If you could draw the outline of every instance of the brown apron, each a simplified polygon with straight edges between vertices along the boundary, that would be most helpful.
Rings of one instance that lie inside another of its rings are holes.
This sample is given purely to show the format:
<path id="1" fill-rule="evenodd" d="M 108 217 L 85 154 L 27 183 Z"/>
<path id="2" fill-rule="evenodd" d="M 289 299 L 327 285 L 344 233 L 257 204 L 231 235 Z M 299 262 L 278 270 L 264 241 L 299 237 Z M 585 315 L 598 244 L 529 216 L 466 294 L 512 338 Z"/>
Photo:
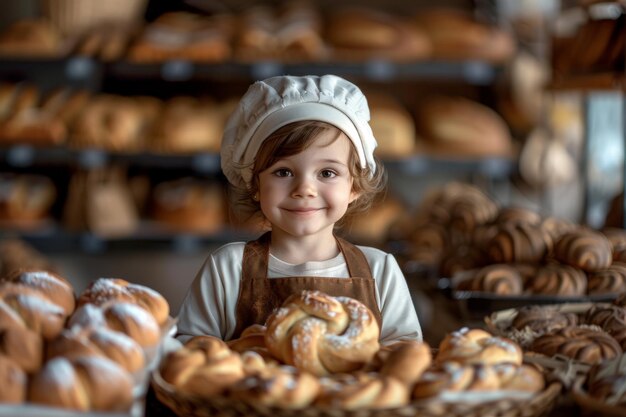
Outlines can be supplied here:
<path id="1" fill-rule="evenodd" d="M 271 232 L 267 232 L 257 240 L 246 243 L 244 251 L 242 265 L 242 274 L 239 295 L 236 307 L 237 324 L 232 338 L 238 338 L 244 329 L 253 324 L 263 324 L 274 309 L 280 307 L 288 296 L 299 293 L 303 290 L 318 290 L 333 296 L 346 296 L 359 300 L 371 310 L 380 326 L 382 322 L 382 318 L 376 299 L 375 283 L 367 260 L 362 252 L 354 245 L 338 237 L 336 239 L 346 262 L 350 277 L 346 278 L 304 276 L 273 278 L 269 279 L 267 275 Z"/>

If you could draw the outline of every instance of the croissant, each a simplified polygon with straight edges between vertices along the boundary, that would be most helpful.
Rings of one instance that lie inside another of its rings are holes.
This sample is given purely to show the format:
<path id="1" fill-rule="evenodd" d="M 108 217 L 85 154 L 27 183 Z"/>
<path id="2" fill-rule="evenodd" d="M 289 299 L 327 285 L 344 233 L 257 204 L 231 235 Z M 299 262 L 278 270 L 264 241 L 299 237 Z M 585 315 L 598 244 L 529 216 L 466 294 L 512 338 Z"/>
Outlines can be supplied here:
<path id="1" fill-rule="evenodd" d="M 371 360 L 379 348 L 379 326 L 371 311 L 357 300 L 347 297 L 333 297 L 318 291 L 305 291 L 290 296 L 281 307 L 274 311 L 267 320 L 266 344 L 272 355 L 284 363 L 320 376 L 340 372 L 348 372 L 358 369 Z"/>

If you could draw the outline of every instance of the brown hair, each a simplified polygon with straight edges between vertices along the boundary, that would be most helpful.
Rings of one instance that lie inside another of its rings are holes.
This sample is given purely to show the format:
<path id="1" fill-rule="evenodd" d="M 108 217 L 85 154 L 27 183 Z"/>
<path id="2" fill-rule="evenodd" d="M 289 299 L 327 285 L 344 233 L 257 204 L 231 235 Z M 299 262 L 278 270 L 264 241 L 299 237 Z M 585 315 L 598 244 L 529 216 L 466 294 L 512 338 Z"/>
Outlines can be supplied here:
<path id="1" fill-rule="evenodd" d="M 300 153 L 309 147 L 319 135 L 330 130 L 334 130 L 338 133 L 330 140 L 329 145 L 339 138 L 341 131 L 336 127 L 324 122 L 310 120 L 290 123 L 272 133 L 262 144 L 255 158 L 251 183 L 248 190 L 230 186 L 231 217 L 235 224 L 257 223 L 264 220 L 259 203 L 252 198 L 258 191 L 259 186 L 258 179 L 260 173 L 281 159 Z M 375 198 L 386 186 L 386 173 L 382 164 L 376 159 L 376 172 L 372 175 L 369 168 L 360 168 L 358 155 L 355 148 L 351 146 L 348 164 L 350 173 L 353 178 L 353 191 L 359 193 L 359 197 L 349 205 L 347 212 L 341 222 L 350 216 L 365 211 L 370 208 Z"/>

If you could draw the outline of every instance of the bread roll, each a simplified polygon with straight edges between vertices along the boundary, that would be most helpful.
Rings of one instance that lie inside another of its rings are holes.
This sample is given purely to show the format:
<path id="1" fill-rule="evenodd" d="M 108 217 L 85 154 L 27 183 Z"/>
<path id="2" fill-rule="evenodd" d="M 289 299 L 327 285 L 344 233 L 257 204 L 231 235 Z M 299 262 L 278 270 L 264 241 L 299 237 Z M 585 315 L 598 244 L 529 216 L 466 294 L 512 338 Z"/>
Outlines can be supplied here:
<path id="1" fill-rule="evenodd" d="M 63 309 L 58 305 L 53 303 L 39 291 L 21 284 L 7 283 L 0 283 L 0 328 L 13 326 L 24 327 L 32 330 L 47 340 L 54 338 L 61 332 L 65 323 L 67 317 Z"/>
<path id="2" fill-rule="evenodd" d="M 117 278 L 99 278 L 88 285 L 78 299 L 78 305 L 81 306 L 87 303 L 98 305 L 102 305 L 112 300 L 134 303 L 151 313 L 159 325 L 163 325 L 169 316 L 170 309 L 167 300 L 158 292 L 146 286 L 131 283 L 123 279 Z"/>
<path id="3" fill-rule="evenodd" d="M 525 288 L 532 294 L 537 294 L 567 296 L 581 296 L 587 293 L 587 277 L 582 270 L 569 265 L 557 263 L 550 263 L 537 269 L 535 277 L 531 279 L 527 280 Z"/>
<path id="4" fill-rule="evenodd" d="M 372 312 L 363 303 L 348 297 L 333 297 L 318 291 L 303 291 L 289 297 L 280 308 L 274 311 L 267 320 L 266 344 L 272 355 L 284 363 L 319 376 L 339 372 L 348 372 L 358 369 L 371 360 L 379 348 L 379 326 Z"/>
<path id="5" fill-rule="evenodd" d="M 490 259 L 495 263 L 528 262 L 538 262 L 542 260 L 548 252 L 551 242 L 548 235 L 542 230 L 541 226 L 528 223 L 504 223 L 499 225 L 497 231 L 492 239 L 487 243 L 486 252 Z"/>
<path id="6" fill-rule="evenodd" d="M 453 361 L 441 363 L 436 367 L 426 371 L 413 387 L 412 397 L 419 399 L 437 396 L 447 392 L 478 391 L 493 391 L 499 388 L 499 378 L 493 367 L 485 364 L 463 364 Z"/>
<path id="7" fill-rule="evenodd" d="M 43 348 L 44 343 L 41 335 L 27 327 L 11 326 L 4 327 L 0 326 L 0 357 L 4 356 L 12 361 L 27 373 L 31 374 L 39 370 L 42 364 L 44 355 Z"/>
<path id="8" fill-rule="evenodd" d="M 619 293 L 626 292 L 626 263 L 620 262 L 613 262 L 608 268 L 594 272 L 588 273 L 588 286 L 587 290 L 588 294 L 596 294 Z"/>
<path id="9" fill-rule="evenodd" d="M 493 293 L 503 295 L 517 295 L 522 293 L 523 285 L 521 276 L 517 270 L 512 266 L 507 264 L 493 264 L 481 268 L 477 270 L 475 275 L 469 279 L 467 283 L 463 286 L 464 290 Z"/>
<path id="10" fill-rule="evenodd" d="M 592 272 L 608 268 L 612 262 L 612 247 L 608 238 L 599 232 L 585 229 L 580 229 L 565 234 L 555 243 L 554 250 L 554 258 L 561 262 L 581 269 L 587 272 Z"/>
<path id="11" fill-rule="evenodd" d="M 513 328 L 520 330 L 527 328 L 534 332 L 541 333 L 551 333 L 556 330 L 569 326 L 578 324 L 578 316 L 573 313 L 564 313 L 560 311 L 555 307 L 547 306 L 532 305 L 519 308 L 511 324 Z"/>
<path id="12" fill-rule="evenodd" d="M 239 354 L 230 350 L 225 342 L 215 337 L 209 336 L 195 336 L 187 341 L 183 347 L 166 355 L 163 359 L 160 369 L 161 376 L 179 392 L 200 396 L 209 397 L 222 394 L 227 388 L 244 377 L 243 363 Z"/>
<path id="13" fill-rule="evenodd" d="M 591 307 L 584 316 L 584 322 L 590 324 L 597 325 L 606 331 L 619 330 L 626 327 L 626 309 L 616 305 L 606 305 L 598 304 Z"/>
<path id="14" fill-rule="evenodd" d="M 243 353 L 247 351 L 252 351 L 257 353 L 263 358 L 267 360 L 272 360 L 274 359 L 267 348 L 265 341 L 265 337 L 267 329 L 266 326 L 257 324 L 256 325 L 252 325 L 242 331 L 240 337 L 226 342 L 229 348 L 234 351 L 239 353 Z"/>
<path id="15" fill-rule="evenodd" d="M 595 329 L 577 326 L 570 326 L 561 329 L 552 334 L 545 334 L 535 339 L 532 343 L 530 349 L 535 352 L 550 356 L 561 354 L 573 359 L 592 365 L 613 358 L 622 353 L 622 349 L 616 340 L 604 331 Z"/>
<path id="16" fill-rule="evenodd" d="M 432 356 L 430 348 L 426 343 L 414 341 L 399 341 L 388 347 L 389 351 L 384 360 L 380 369 L 380 374 L 386 376 L 394 378 L 407 386 L 412 385 L 431 364 L 432 360 Z"/>
<path id="17" fill-rule="evenodd" d="M 386 375 L 368 374 L 359 373 L 353 378 L 344 378 L 340 383 L 330 386 L 330 388 L 324 390 L 315 403 L 322 408 L 326 408 L 346 410 L 358 410 L 362 409 L 371 410 L 375 410 L 400 407 L 407 404 L 410 396 L 409 390 L 409 386 L 391 376 Z"/>
<path id="18" fill-rule="evenodd" d="M 27 386 L 27 376 L 24 370 L 15 362 L 11 358 L 0 355 L 0 383 L 2 387 L 0 390 L 0 404 L 19 404 L 24 402 L 26 398 Z"/>
<path id="19" fill-rule="evenodd" d="M 495 220 L 496 223 L 528 223 L 536 225 L 542 223 L 542 216 L 537 212 L 527 208 L 521 207 L 510 206 L 501 208 Z"/>
<path id="20" fill-rule="evenodd" d="M 77 328 L 64 330 L 59 336 L 48 343 L 46 349 L 48 359 L 60 356 L 72 359 L 82 356 L 96 356 L 105 357 L 117 363 L 127 371 L 131 373 L 141 370 L 145 364 L 145 357 L 140 345 L 126 334 L 103 327 L 94 328 Z"/>
<path id="21" fill-rule="evenodd" d="M 21 284 L 35 289 L 43 293 L 49 300 L 63 308 L 65 315 L 70 316 L 75 308 L 75 296 L 73 287 L 67 279 L 56 273 L 44 270 L 24 270 L 22 271 L 16 271 L 5 278 L 7 281 Z"/>
<path id="22" fill-rule="evenodd" d="M 132 392 L 133 384 L 131 375 L 113 361 L 102 357 L 82 357 L 72 360 L 62 357 L 57 357 L 47 362 L 41 370 L 32 378 L 28 392 L 28 400 L 33 403 L 54 407 L 84 411 L 129 411 L 133 400 Z"/>
<path id="23" fill-rule="evenodd" d="M 520 365 L 522 362 L 522 349 L 514 342 L 506 338 L 492 335 L 488 332 L 477 328 L 472 329 L 465 327 L 446 335 L 439 345 L 439 350 L 434 362 L 438 364 L 449 361 L 454 361 L 464 364 L 493 364 L 505 362 Z"/>
<path id="24" fill-rule="evenodd" d="M 379 93 L 377 94 L 368 94 L 368 103 L 370 107 L 371 118 L 370 123 L 374 136 L 377 140 L 378 146 L 375 153 L 382 158 L 405 158 L 415 153 L 415 124 L 411 115 L 405 107 L 391 96 Z"/>
<path id="25" fill-rule="evenodd" d="M 161 330 L 158 324 L 152 315 L 145 309 L 133 303 L 110 301 L 100 306 L 89 304 L 85 304 L 78 308 L 68 321 L 68 327 L 90 328 L 99 326 L 108 328 L 112 330 L 121 332 L 132 338 L 144 348 L 149 347 L 156 346 L 160 340 Z"/>

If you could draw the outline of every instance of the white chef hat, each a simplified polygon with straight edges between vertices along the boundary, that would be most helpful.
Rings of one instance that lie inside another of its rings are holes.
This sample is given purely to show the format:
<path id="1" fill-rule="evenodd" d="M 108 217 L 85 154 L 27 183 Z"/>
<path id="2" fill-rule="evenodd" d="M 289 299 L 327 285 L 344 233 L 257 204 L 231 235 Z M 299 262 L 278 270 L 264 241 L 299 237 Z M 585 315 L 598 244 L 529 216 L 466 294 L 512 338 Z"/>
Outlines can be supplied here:
<path id="1" fill-rule="evenodd" d="M 266 138 L 276 130 L 292 122 L 311 120 L 322 121 L 335 126 L 344 132 L 354 145 L 357 151 L 361 168 L 370 168 L 371 174 L 375 172 L 376 166 L 373 154 L 377 144 L 369 124 L 370 114 L 366 98 L 358 87 L 345 79 L 332 75 L 322 76 L 279 76 L 256 82 L 250 86 L 226 124 L 221 147 L 221 167 L 228 180 L 236 186 L 249 188 L 255 156 Z"/>

